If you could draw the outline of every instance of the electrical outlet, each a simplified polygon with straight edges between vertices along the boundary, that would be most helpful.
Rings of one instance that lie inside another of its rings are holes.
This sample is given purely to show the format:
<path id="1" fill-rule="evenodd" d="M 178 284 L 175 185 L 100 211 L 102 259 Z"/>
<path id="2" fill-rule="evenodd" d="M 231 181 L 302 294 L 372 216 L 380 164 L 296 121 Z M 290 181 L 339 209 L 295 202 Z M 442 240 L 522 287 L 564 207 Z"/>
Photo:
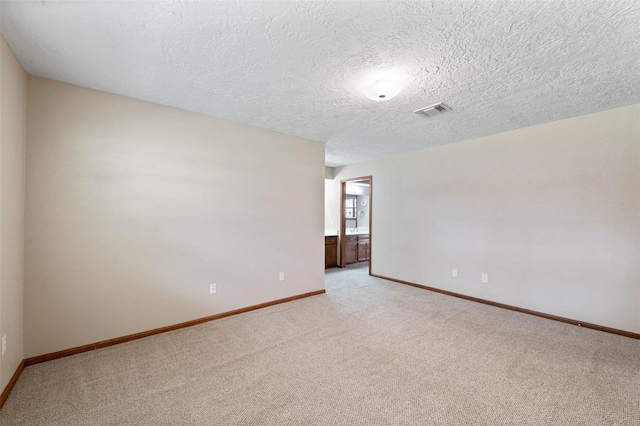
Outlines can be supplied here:
<path id="1" fill-rule="evenodd" d="M 217 291 L 217 285 L 214 283 L 209 285 L 209 294 L 215 294 Z"/>
<path id="2" fill-rule="evenodd" d="M 458 276 L 458 270 L 456 269 L 452 269 L 452 277 L 457 278 Z"/>
<path id="3" fill-rule="evenodd" d="M 484 273 L 482 273 L 481 276 L 481 282 L 484 283 L 488 283 L 489 281 L 489 279 L 488 274 Z"/>
<path id="4" fill-rule="evenodd" d="M 279 275 L 279 281 L 284 281 L 285 279 L 285 277 L 284 272 L 280 272 Z"/>
<path id="5" fill-rule="evenodd" d="M 4 355 L 6 351 L 6 343 L 7 337 L 8 336 L 4 335 L 1 340 L 1 355 Z"/>

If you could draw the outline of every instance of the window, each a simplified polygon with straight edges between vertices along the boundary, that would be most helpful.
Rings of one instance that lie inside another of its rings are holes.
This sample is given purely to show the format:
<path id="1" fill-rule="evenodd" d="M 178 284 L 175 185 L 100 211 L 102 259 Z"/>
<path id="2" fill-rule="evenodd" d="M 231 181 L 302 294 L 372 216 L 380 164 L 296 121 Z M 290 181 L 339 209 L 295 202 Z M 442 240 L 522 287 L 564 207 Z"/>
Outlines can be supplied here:
<path id="1" fill-rule="evenodd" d="M 357 217 L 357 196 L 346 195 L 345 206 L 345 218 L 348 219 L 356 219 Z"/>

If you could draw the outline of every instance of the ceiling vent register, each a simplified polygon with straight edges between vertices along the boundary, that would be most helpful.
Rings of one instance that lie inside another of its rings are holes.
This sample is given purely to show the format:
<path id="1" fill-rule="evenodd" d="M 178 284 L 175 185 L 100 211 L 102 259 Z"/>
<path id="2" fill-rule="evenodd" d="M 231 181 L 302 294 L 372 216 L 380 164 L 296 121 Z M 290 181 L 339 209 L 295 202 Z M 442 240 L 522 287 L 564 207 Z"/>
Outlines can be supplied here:
<path id="1" fill-rule="evenodd" d="M 428 118 L 442 114 L 446 112 L 451 111 L 451 108 L 443 103 L 437 103 L 414 111 L 414 113 L 421 115 Z"/>

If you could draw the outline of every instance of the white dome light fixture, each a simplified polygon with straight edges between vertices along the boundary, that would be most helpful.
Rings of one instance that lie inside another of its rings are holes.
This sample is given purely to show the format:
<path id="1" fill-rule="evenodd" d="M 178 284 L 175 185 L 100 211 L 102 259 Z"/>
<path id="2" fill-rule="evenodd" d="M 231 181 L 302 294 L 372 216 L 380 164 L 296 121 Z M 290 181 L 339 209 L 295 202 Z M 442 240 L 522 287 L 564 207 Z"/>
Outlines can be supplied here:
<path id="1" fill-rule="evenodd" d="M 366 97 L 374 101 L 386 101 L 391 99 L 397 95 L 401 91 L 401 87 L 398 83 L 391 80 L 386 79 L 382 79 L 376 81 L 372 84 L 364 88 L 363 91 Z"/>

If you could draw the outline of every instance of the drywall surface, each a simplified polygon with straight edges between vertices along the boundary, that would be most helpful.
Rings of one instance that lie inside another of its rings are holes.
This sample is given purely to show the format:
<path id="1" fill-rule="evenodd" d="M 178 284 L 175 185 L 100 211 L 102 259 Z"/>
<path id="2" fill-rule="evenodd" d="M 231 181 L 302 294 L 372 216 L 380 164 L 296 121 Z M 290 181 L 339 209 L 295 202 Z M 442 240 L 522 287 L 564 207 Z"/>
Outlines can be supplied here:
<path id="1" fill-rule="evenodd" d="M 472 140 L 336 169 L 335 184 L 342 179 L 371 174 L 375 183 L 373 202 L 372 273 L 511 305 L 637 333 L 640 325 L 640 104 Z M 489 274 L 489 283 L 481 283 L 481 273 Z M 459 278 L 452 278 L 452 268 L 458 269 Z"/>
<path id="2" fill-rule="evenodd" d="M 324 207 L 325 215 L 325 229 L 339 231 L 340 227 L 339 219 L 340 193 L 339 182 L 329 179 L 325 179 L 325 203 Z"/>
<path id="3" fill-rule="evenodd" d="M 369 219 L 369 209 L 368 204 L 370 199 L 369 195 L 358 195 L 357 198 L 358 223 L 358 228 L 365 227 L 369 227 L 370 220 Z M 362 204 L 363 200 L 365 200 L 365 205 Z"/>
<path id="4" fill-rule="evenodd" d="M 7 351 L 0 359 L 0 392 L 2 392 L 23 359 L 23 300 L 24 278 L 24 217 L 25 195 L 25 151 L 27 88 L 27 75 L 2 37 L 0 36 L 0 221 L 0 336 L 7 336 Z"/>
<path id="5" fill-rule="evenodd" d="M 25 353 L 29 357 L 203 317 L 324 288 L 323 233 L 324 145 L 313 141 L 31 76 L 28 89 L 26 244 Z M 209 296 L 209 283 L 217 283 L 217 293 Z M 278 281 L 279 272 L 285 272 L 285 281 Z"/>
<path id="6" fill-rule="evenodd" d="M 333 179 L 334 169 L 333 167 L 325 167 L 325 179 Z"/>

